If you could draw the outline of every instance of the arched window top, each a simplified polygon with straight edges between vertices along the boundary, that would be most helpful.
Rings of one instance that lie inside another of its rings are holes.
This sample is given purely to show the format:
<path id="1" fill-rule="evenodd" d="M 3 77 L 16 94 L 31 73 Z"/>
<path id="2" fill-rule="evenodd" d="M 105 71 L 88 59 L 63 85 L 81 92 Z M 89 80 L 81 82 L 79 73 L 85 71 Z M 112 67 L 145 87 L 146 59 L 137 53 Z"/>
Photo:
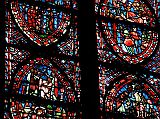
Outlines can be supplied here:
<path id="1" fill-rule="evenodd" d="M 126 114 L 131 114 L 134 116 L 136 116 L 142 118 L 148 117 L 152 115 L 154 118 L 158 118 L 159 116 L 158 100 L 159 100 L 158 96 L 152 89 L 148 84 L 142 83 L 140 81 L 136 81 L 137 79 L 135 76 L 129 75 L 114 83 L 113 82 L 113 86 L 111 90 L 106 90 L 105 102 L 105 106 L 106 112 L 113 111 L 115 111 Z"/>
<path id="2" fill-rule="evenodd" d="M 102 25 L 101 23 L 100 25 L 103 30 L 103 37 L 112 47 L 115 53 L 125 61 L 126 61 L 132 64 L 136 64 L 142 62 L 143 62 L 143 60 L 149 57 L 154 51 L 158 45 L 158 33 L 154 31 L 139 27 L 135 25 L 127 25 L 123 23 L 115 23 L 102 21 Z"/>
<path id="3" fill-rule="evenodd" d="M 96 13 L 102 18 L 98 20 L 99 29 L 101 30 L 102 34 L 103 35 L 101 35 L 105 42 L 108 46 L 112 47 L 113 52 L 112 53 L 121 59 L 125 62 L 127 62 L 130 64 L 137 64 L 142 62 L 146 59 L 150 57 L 151 53 L 152 55 L 155 50 L 157 46 L 158 48 L 158 33 L 156 25 L 158 24 L 157 20 L 157 16 L 155 14 L 154 10 L 150 5 L 149 3 L 142 0 L 121 0 L 123 1 L 117 0 L 97 0 Z"/>
<path id="4" fill-rule="evenodd" d="M 69 102 L 77 100 L 75 97 L 75 91 L 72 82 L 66 79 L 66 77 L 53 65 L 47 60 L 42 58 L 37 58 L 34 60 L 30 60 L 30 63 L 26 65 L 25 65 L 19 70 L 15 76 L 14 81 L 13 88 L 13 92 L 24 95 L 29 95 L 36 96 L 49 100 L 55 100 L 60 101 Z M 70 95 L 72 95 L 71 99 L 70 96 Z"/>
<path id="5" fill-rule="evenodd" d="M 70 24 L 71 17 L 71 13 L 67 13 L 60 9 L 54 7 L 54 5 L 48 6 L 43 7 L 38 4 L 31 4 L 30 2 L 26 2 L 28 3 L 16 1 L 11 3 L 11 7 L 12 13 L 14 17 L 16 22 L 25 35 L 29 37 L 29 38 L 40 46 L 47 46 L 53 43 L 58 41 L 58 39 L 64 35 L 68 29 Z"/>

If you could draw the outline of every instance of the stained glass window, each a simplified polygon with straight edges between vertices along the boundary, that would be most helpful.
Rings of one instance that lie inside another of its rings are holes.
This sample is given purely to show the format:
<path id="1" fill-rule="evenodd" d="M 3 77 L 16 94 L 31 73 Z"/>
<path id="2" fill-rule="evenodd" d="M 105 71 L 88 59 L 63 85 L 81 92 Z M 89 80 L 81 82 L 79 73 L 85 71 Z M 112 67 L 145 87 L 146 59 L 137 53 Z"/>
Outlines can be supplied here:
<path id="1" fill-rule="evenodd" d="M 95 7 L 95 13 L 97 17 L 96 25 L 97 45 L 99 65 L 99 78 L 100 100 L 100 105 L 101 117 L 106 118 L 119 118 L 121 115 L 121 118 L 151 118 L 158 119 L 160 116 L 160 96 L 159 98 L 160 91 L 158 88 L 160 85 L 159 78 L 160 68 L 159 45 L 159 29 L 158 15 L 159 1 L 157 0 L 96 0 Z"/>
<path id="2" fill-rule="evenodd" d="M 14 119 L 29 118 L 36 119 L 41 118 L 45 119 L 52 118 L 62 118 L 67 119 L 69 118 L 74 119 L 80 117 L 80 79 L 79 52 L 79 43 L 77 31 L 78 27 L 77 26 L 78 23 L 76 11 L 78 10 L 77 2 L 74 0 L 32 0 L 34 1 L 26 0 L 15 0 L 11 1 L 5 0 L 5 39 L 6 43 L 5 52 L 5 101 L 4 119 L 12 118 Z"/>
<path id="3" fill-rule="evenodd" d="M 5 24 L 5 43 L 0 45 L 4 47 L 5 53 L 5 81 L 3 96 L 4 100 L 4 111 L 3 115 L 5 119 L 13 118 L 14 119 L 28 118 L 35 119 L 48 119 L 61 118 L 65 119 L 92 118 L 112 119 L 121 118 L 127 119 L 134 118 L 144 118 L 159 119 L 160 115 L 160 82 L 159 78 L 160 68 L 159 46 L 160 0 L 87 0 L 85 1 L 71 0 L 4 0 Z"/>

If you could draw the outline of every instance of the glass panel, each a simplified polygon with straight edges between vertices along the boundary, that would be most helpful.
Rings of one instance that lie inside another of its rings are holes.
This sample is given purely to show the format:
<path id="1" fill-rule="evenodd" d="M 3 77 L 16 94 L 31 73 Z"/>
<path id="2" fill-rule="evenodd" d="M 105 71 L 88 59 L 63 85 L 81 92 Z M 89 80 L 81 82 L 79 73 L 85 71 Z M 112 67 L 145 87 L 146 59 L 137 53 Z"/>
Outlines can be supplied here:
<path id="1" fill-rule="evenodd" d="M 158 88 L 160 83 L 159 76 L 160 71 L 159 54 L 159 45 L 158 41 L 159 33 L 157 29 L 158 27 L 157 16 L 158 4 L 156 0 L 152 1 L 134 0 L 95 0 L 96 26 L 97 44 L 99 67 L 99 79 L 100 101 L 100 106 L 101 118 L 132 118 L 159 118 L 160 114 L 159 101 L 159 96 L 160 92 Z"/>
<path id="2" fill-rule="evenodd" d="M 36 119 L 41 118 L 45 119 L 52 118 L 61 118 L 66 119 L 71 118 L 75 119 L 81 117 L 80 92 L 80 77 L 79 54 L 79 41 L 77 32 L 78 26 L 77 19 L 76 10 L 78 10 L 76 1 L 68 0 L 69 1 L 63 0 L 60 1 L 56 0 L 39 0 L 31 1 L 27 0 L 23 1 L 18 0 L 13 2 L 6 1 L 5 30 L 5 38 L 6 42 L 5 55 L 5 92 L 4 99 L 5 104 L 4 117 L 6 119 L 11 118 L 15 119 L 28 118 Z"/>

